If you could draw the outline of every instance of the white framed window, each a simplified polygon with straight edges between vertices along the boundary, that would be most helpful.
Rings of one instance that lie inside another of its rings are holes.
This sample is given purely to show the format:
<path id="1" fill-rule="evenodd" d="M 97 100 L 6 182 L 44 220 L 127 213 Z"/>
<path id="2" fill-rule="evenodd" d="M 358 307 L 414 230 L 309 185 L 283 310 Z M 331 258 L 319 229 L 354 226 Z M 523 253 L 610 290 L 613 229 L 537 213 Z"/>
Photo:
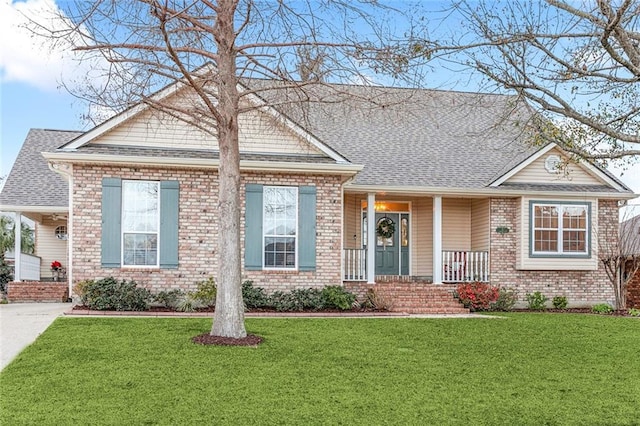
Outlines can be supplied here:
<path id="1" fill-rule="evenodd" d="M 158 249 L 160 213 L 159 209 L 160 203 L 160 183 L 153 181 L 143 181 L 123 180 L 122 185 L 122 266 L 142 266 L 159 267 Z"/>
<path id="2" fill-rule="evenodd" d="M 263 193 L 263 265 L 265 269 L 293 269 L 297 268 L 298 226 L 298 188 L 294 187 L 265 186 Z"/>
<path id="3" fill-rule="evenodd" d="M 590 256 L 590 251 L 590 203 L 553 203 L 531 202 L 531 254 L 543 256 Z"/>

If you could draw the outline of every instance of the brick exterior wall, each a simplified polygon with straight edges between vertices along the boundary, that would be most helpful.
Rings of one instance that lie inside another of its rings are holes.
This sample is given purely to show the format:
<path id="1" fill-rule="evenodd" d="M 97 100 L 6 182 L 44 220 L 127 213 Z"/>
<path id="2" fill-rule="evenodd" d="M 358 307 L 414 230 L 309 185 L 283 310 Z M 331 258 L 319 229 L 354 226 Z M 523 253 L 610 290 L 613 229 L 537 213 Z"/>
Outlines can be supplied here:
<path id="1" fill-rule="evenodd" d="M 640 269 L 635 274 L 633 278 L 627 284 L 627 308 L 633 308 L 640 309 Z"/>
<path id="2" fill-rule="evenodd" d="M 44 282 L 22 281 L 20 282 L 12 282 L 8 283 L 7 292 L 7 297 L 10 302 L 67 302 L 69 297 L 68 290 L 68 282 Z"/>
<path id="3" fill-rule="evenodd" d="M 197 282 L 217 274 L 217 236 L 218 230 L 217 203 L 218 180 L 216 171 L 142 167 L 122 167 L 74 165 L 73 180 L 72 238 L 73 276 L 74 283 L 88 279 L 95 279 L 112 276 L 118 279 L 132 279 L 153 292 L 178 288 L 186 290 L 195 289 Z M 140 268 L 101 268 L 101 183 L 103 177 L 116 177 L 124 179 L 157 180 L 178 180 L 180 185 L 179 206 L 179 265 L 178 269 Z M 270 185 L 315 185 L 317 190 L 316 257 L 316 270 L 311 272 L 281 271 L 243 271 L 244 278 L 253 280 L 256 286 L 260 286 L 270 291 L 290 289 L 297 287 L 318 287 L 341 284 L 341 178 L 337 176 L 284 173 L 247 173 L 242 175 L 242 208 L 244 212 L 244 184 L 251 183 Z M 241 247 L 244 254 L 244 213 L 241 217 Z"/>
<path id="4" fill-rule="evenodd" d="M 614 294 L 605 272 L 599 261 L 597 270 L 584 271 L 540 270 L 517 270 L 516 266 L 518 245 L 517 240 L 521 232 L 529 232 L 528 229 L 518 229 L 520 222 L 518 214 L 518 198 L 491 198 L 491 211 L 490 276 L 491 284 L 517 290 L 521 304 L 525 304 L 525 294 L 539 291 L 551 299 L 555 296 L 567 296 L 570 306 L 590 306 L 596 303 L 606 302 L 613 305 Z M 592 229 L 592 238 L 600 238 L 599 247 L 606 238 L 617 238 L 618 222 L 618 209 L 616 200 L 598 200 L 598 229 Z M 504 234 L 499 234 L 494 231 L 498 227 L 507 227 L 511 232 Z"/>

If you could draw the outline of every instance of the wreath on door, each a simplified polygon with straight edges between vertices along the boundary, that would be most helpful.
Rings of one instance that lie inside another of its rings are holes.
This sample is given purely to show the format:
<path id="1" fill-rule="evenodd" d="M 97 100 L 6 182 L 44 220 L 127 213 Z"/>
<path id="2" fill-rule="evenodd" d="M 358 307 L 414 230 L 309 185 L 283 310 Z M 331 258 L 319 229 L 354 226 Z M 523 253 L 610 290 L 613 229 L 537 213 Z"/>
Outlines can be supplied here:
<path id="1" fill-rule="evenodd" d="M 387 217 L 383 217 L 383 218 L 379 220 L 376 230 L 377 235 L 385 239 L 391 238 L 395 232 L 395 223 L 391 219 Z"/>

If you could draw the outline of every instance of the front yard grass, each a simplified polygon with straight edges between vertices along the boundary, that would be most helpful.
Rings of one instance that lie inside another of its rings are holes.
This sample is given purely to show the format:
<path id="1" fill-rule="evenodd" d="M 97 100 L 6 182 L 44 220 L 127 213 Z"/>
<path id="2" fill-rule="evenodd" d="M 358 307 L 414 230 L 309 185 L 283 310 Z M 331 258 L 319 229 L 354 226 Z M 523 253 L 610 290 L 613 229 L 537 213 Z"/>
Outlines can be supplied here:
<path id="1" fill-rule="evenodd" d="M 191 343 L 190 338 L 210 329 L 210 319 L 122 318 L 60 318 L 0 374 L 0 424 L 239 424 L 535 424 L 640 425 L 640 319 L 585 315 L 539 314 L 506 314 L 503 319 L 342 319 L 247 319 L 248 331 L 266 338 L 259 348 L 204 347 Z"/>

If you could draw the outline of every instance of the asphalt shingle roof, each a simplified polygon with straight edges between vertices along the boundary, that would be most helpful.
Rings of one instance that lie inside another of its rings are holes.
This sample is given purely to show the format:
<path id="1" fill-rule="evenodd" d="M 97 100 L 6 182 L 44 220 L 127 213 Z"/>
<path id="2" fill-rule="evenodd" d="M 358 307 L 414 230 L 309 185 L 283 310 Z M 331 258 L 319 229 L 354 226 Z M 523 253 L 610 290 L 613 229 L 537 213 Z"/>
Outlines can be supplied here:
<path id="1" fill-rule="evenodd" d="M 301 108 L 293 102 L 300 95 L 294 93 L 284 94 L 279 89 L 261 93 L 263 98 L 282 105 L 278 109 L 322 141 L 354 163 L 364 165 L 364 169 L 356 176 L 353 184 L 381 186 L 455 188 L 483 188 L 540 149 L 527 143 L 525 125 L 533 113 L 525 104 L 516 102 L 516 98 L 510 96 L 433 90 L 334 85 L 317 87 L 307 93 L 311 99 L 321 99 Z M 251 86 L 266 86 L 268 82 L 252 81 Z"/>
<path id="2" fill-rule="evenodd" d="M 80 132 L 38 129 L 31 129 L 28 134 L 14 164 L 0 195 L 0 205 L 15 206 L 68 207 L 68 183 L 63 177 L 49 168 L 45 159 L 40 153 L 45 152 L 51 152 L 83 133 Z"/>

